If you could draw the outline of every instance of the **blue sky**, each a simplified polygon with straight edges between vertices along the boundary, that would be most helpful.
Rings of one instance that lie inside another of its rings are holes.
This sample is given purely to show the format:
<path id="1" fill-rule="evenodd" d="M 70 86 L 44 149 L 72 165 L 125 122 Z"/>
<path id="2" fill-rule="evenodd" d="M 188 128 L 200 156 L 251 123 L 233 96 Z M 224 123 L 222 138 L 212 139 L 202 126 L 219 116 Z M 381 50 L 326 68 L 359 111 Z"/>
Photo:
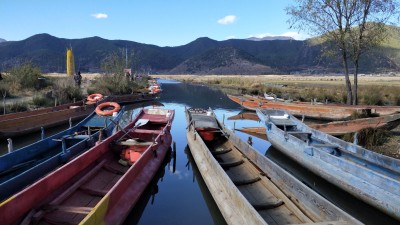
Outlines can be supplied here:
<path id="1" fill-rule="evenodd" d="M 287 0 L 67 0 L 0 0 L 0 38 L 8 40 L 22 40 L 39 33 L 47 33 L 56 37 L 72 39 L 98 36 L 108 39 L 128 40 L 161 46 L 177 46 L 186 44 L 200 37 L 207 37 L 217 40 L 225 40 L 231 38 L 241 38 L 281 35 L 292 36 L 296 39 L 303 39 L 308 36 L 304 34 L 298 34 L 296 30 L 289 30 L 288 17 L 284 9 L 293 1 Z"/>

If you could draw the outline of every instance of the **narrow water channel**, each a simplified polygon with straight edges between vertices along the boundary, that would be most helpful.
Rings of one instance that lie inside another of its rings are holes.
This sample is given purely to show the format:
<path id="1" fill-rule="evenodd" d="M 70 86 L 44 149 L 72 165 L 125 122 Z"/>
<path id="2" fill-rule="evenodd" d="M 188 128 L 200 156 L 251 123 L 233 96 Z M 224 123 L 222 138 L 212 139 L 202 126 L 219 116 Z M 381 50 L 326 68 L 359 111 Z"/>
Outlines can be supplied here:
<path id="1" fill-rule="evenodd" d="M 176 146 L 176 156 L 167 158 L 164 165 L 159 171 L 157 175 L 142 197 L 137 205 L 131 212 L 125 222 L 126 225 L 141 224 L 197 224 L 201 225 L 214 224 L 226 224 L 201 177 L 187 147 L 186 132 L 186 124 L 184 112 L 185 107 L 211 107 L 215 112 L 219 120 L 224 122 L 229 128 L 239 127 L 262 126 L 259 122 L 247 120 L 228 120 L 227 118 L 238 114 L 242 110 L 240 106 L 228 99 L 222 91 L 205 86 L 188 84 L 171 81 L 161 80 L 163 92 L 159 102 L 164 108 L 175 109 L 175 118 L 172 125 L 171 133 Z M 329 184 L 302 167 L 275 149 L 271 149 L 266 153 L 266 141 L 253 137 L 253 146 L 260 152 L 279 164 L 306 184 L 349 213 L 366 224 L 399 224 L 399 222 L 389 217 Z M 15 145 L 22 145 L 33 141 L 40 137 L 39 133 L 31 136 L 14 140 Z M 136 114 L 138 105 L 128 106 L 124 118 L 128 121 L 130 114 Z M 249 135 L 239 132 L 235 133 L 246 141 Z M 0 148 L 3 153 L 6 145 L 2 140 Z"/>

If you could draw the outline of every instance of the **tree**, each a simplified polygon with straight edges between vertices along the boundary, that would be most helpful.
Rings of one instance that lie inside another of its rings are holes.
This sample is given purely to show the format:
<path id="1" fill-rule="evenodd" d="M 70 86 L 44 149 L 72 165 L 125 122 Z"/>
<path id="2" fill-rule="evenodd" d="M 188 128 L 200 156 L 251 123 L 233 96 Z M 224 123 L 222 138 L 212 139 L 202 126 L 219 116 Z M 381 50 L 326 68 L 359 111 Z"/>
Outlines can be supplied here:
<path id="1" fill-rule="evenodd" d="M 101 93 L 107 95 L 113 95 L 130 94 L 139 89 L 144 87 L 147 83 L 143 80 L 144 81 L 132 81 L 124 72 L 126 64 L 124 55 L 118 52 L 114 52 L 107 57 L 102 61 L 101 67 L 105 74 L 105 75 L 98 79 L 96 81 L 89 91 L 93 93 Z M 131 65 L 131 62 L 128 61 L 127 65 Z"/>
<path id="2" fill-rule="evenodd" d="M 42 75 L 41 72 L 40 67 L 36 66 L 29 62 L 13 67 L 9 72 L 9 76 L 11 81 L 11 86 L 15 86 L 16 89 L 22 88 L 25 89 L 29 89 L 37 86 L 38 80 L 38 78 Z"/>
<path id="3" fill-rule="evenodd" d="M 357 104 L 357 99 L 359 62 L 362 54 L 383 41 L 386 37 L 386 28 L 385 24 L 394 22 L 392 20 L 399 15 L 399 2 L 395 0 L 296 0 L 297 4 L 287 7 L 286 11 L 291 17 L 289 23 L 293 26 L 306 31 L 311 34 L 320 36 L 326 43 L 330 43 L 334 48 L 333 50 L 339 52 L 340 54 L 345 76 L 347 95 L 347 104 Z M 349 72 L 349 59 L 354 67 L 354 78 L 353 89 L 350 81 Z"/>

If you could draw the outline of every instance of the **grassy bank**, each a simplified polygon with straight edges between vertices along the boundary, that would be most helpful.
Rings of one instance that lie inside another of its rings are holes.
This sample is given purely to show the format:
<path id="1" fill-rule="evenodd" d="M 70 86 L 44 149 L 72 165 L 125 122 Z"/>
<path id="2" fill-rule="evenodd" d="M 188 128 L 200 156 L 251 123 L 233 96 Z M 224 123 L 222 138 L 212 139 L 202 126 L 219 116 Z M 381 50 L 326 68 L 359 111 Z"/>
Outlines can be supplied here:
<path id="1" fill-rule="evenodd" d="M 346 93 L 344 76 L 310 76 L 288 75 L 243 76 L 219 76 L 171 75 L 157 75 L 158 78 L 179 80 L 184 82 L 199 83 L 222 87 L 241 89 L 242 93 L 253 94 L 273 93 L 282 98 L 295 100 L 306 101 L 316 100 L 325 102 L 346 103 Z M 400 77 L 363 76 L 359 76 L 359 103 L 370 105 L 400 105 Z"/>

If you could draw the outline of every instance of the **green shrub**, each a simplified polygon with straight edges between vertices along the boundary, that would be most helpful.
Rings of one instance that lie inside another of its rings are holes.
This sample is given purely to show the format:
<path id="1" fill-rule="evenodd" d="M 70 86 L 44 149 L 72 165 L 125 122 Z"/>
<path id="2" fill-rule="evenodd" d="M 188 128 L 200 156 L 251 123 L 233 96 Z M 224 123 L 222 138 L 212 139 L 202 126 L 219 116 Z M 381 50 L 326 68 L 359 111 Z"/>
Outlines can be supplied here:
<path id="1" fill-rule="evenodd" d="M 38 79 L 41 75 L 41 72 L 39 67 L 35 66 L 31 63 L 27 63 L 20 65 L 16 66 L 9 71 L 9 75 L 8 78 L 13 86 L 15 88 L 32 89 L 36 87 L 38 87 L 38 83 L 39 83 Z"/>
<path id="2" fill-rule="evenodd" d="M 11 113 L 21 112 L 29 110 L 28 109 L 28 103 L 24 102 L 12 102 L 14 103 L 7 104 L 5 108 L 6 108 L 6 114 Z M 0 110 L 0 114 L 3 114 L 4 110 L 3 104 L 1 104 Z"/>
<path id="3" fill-rule="evenodd" d="M 35 107 L 49 107 L 53 106 L 54 102 L 53 100 L 42 95 L 35 95 L 32 99 L 32 103 L 34 106 Z"/>
<path id="4" fill-rule="evenodd" d="M 83 95 L 81 90 L 79 86 L 76 86 L 74 80 L 71 78 L 61 78 L 63 79 L 59 79 L 55 80 L 52 89 L 53 95 L 52 97 L 56 98 L 58 104 L 62 104 L 72 102 L 75 98 L 75 100 L 79 100 L 83 98 Z"/>

